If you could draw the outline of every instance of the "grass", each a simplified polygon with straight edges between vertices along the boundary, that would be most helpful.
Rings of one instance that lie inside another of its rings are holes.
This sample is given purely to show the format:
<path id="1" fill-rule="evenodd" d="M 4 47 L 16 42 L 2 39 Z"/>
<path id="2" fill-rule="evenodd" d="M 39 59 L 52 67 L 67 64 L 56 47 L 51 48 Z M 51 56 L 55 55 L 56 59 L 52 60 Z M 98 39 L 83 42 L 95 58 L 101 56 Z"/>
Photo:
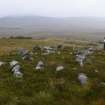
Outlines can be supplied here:
<path id="1" fill-rule="evenodd" d="M 0 61 L 4 61 L 9 62 L 14 59 L 19 61 L 22 68 L 22 73 L 23 71 L 24 77 L 21 79 L 16 79 L 12 74 L 9 67 L 9 64 L 5 64 L 7 65 L 5 66 L 0 67 L 0 105 L 105 105 L 105 86 L 100 84 L 102 83 L 100 82 L 105 82 L 105 52 L 100 50 L 101 51 L 97 51 L 89 57 L 85 63 L 85 67 L 81 68 L 78 63 L 76 63 L 74 59 L 74 55 L 69 53 L 73 52 L 73 49 L 70 42 L 70 46 L 65 45 L 65 49 L 62 51 L 60 55 L 56 54 L 47 55 L 45 56 L 40 54 L 40 53 L 37 55 L 33 54 L 34 60 L 32 61 L 27 61 L 21 60 L 21 58 L 17 55 L 15 50 L 19 47 L 23 47 L 27 48 L 31 50 L 34 45 L 39 44 L 42 46 L 45 45 L 51 45 L 63 43 L 63 41 L 59 42 L 55 40 L 48 39 L 43 41 L 44 40 L 20 40 L 14 39 L 10 40 L 6 39 L 0 39 L 0 49 Z M 86 73 L 89 79 L 87 85 L 83 86 L 81 86 L 77 79 L 77 75 L 81 72 L 82 72 Z M 44 71 L 37 71 L 35 70 L 35 66 L 39 60 L 43 60 L 44 61 L 46 66 Z M 62 64 L 65 66 L 65 70 L 64 70 L 60 72 L 56 72 L 56 66 L 60 64 Z M 8 55 L 8 51 L 5 51 L 7 47 L 12 51 Z M 72 41 L 72 45 L 74 45 L 78 48 L 78 45 L 74 43 Z M 95 72 L 95 70 L 97 70 L 100 72 Z M 87 42 L 86 45 L 87 47 Z M 80 48 L 80 43 L 79 46 Z M 84 47 L 85 43 L 83 46 Z"/>

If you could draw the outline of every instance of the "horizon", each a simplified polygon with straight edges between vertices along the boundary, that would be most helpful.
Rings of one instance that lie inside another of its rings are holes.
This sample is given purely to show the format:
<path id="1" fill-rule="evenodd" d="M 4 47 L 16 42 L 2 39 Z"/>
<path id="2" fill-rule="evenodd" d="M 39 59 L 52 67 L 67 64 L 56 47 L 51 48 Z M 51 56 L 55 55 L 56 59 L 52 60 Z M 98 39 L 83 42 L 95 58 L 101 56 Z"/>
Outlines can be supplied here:
<path id="1" fill-rule="evenodd" d="M 0 18 L 11 18 L 24 17 L 39 17 L 52 18 L 59 18 L 57 19 L 62 18 L 60 19 L 67 18 L 105 18 L 105 16 L 101 17 L 103 16 L 68 16 L 70 17 L 66 16 L 62 17 L 63 16 L 57 16 L 59 17 L 54 16 L 50 16 L 38 15 L 9 15 L 5 16 L 1 16 Z"/>

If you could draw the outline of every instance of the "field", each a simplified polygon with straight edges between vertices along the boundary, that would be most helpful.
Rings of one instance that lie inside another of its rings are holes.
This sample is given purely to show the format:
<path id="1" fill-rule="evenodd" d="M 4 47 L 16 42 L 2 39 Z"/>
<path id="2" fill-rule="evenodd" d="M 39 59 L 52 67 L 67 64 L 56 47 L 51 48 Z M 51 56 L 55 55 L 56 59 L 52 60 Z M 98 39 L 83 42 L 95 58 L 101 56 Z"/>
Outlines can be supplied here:
<path id="1" fill-rule="evenodd" d="M 88 57 L 85 63 L 84 67 L 80 67 L 80 65 L 75 61 L 75 57 L 73 53 L 74 52 L 74 48 L 77 49 L 77 48 L 82 49 L 86 47 L 92 47 L 96 48 L 98 47 L 96 42 L 79 41 L 79 40 L 74 41 L 65 39 L 58 39 L 54 38 L 50 39 L 39 39 L 38 40 L 32 39 L 0 39 L 0 61 L 3 61 L 8 63 L 4 66 L 0 67 L 0 105 L 105 105 L 105 52 L 101 49 L 100 51 L 99 49 L 95 51 L 92 55 L 88 56 Z M 37 45 L 44 46 L 54 46 L 58 45 L 60 44 L 64 45 L 64 49 L 61 50 L 61 54 L 55 53 L 56 54 L 43 55 L 39 52 L 36 54 L 31 55 L 35 58 L 31 61 L 25 60 L 23 60 L 17 55 L 16 50 L 18 48 L 26 48 L 30 50 L 31 51 L 33 46 Z M 23 75 L 24 73 L 23 78 L 15 78 L 11 72 L 10 69 L 9 62 L 13 60 L 17 60 L 20 63 L 22 70 Z M 82 86 L 79 82 L 77 78 L 77 77 L 79 73 L 85 73 L 88 77 L 88 84 Z M 42 71 L 36 71 L 35 68 L 36 65 L 39 60 L 43 60 L 45 64 L 45 69 Z M 59 65 L 64 65 L 65 69 L 63 71 L 57 72 L 56 71 L 56 66 Z"/>

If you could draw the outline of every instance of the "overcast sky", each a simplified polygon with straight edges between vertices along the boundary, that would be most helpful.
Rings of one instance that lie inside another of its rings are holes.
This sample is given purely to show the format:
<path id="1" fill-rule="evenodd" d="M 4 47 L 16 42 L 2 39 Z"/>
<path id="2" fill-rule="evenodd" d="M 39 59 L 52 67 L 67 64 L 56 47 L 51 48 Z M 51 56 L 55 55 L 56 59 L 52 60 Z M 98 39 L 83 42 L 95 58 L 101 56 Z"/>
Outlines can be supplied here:
<path id="1" fill-rule="evenodd" d="M 0 17 L 4 16 L 17 15 L 35 15 L 48 16 L 52 17 L 50 16 L 57 17 L 74 17 L 87 16 L 104 17 L 105 15 L 105 0 L 0 0 Z"/>

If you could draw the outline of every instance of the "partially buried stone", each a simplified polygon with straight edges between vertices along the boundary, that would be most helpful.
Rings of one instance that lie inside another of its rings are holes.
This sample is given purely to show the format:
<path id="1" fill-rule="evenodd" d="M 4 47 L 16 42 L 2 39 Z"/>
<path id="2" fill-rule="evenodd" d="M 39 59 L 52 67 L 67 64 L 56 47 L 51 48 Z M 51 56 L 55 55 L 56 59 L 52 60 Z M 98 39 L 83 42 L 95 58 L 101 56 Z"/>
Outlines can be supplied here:
<path id="1" fill-rule="evenodd" d="M 33 54 L 34 53 L 41 50 L 40 46 L 34 46 L 32 49 Z"/>
<path id="2" fill-rule="evenodd" d="M 27 49 L 23 48 L 19 48 L 18 50 L 18 54 L 22 57 L 23 60 L 32 60 L 31 54 L 30 53 Z"/>

